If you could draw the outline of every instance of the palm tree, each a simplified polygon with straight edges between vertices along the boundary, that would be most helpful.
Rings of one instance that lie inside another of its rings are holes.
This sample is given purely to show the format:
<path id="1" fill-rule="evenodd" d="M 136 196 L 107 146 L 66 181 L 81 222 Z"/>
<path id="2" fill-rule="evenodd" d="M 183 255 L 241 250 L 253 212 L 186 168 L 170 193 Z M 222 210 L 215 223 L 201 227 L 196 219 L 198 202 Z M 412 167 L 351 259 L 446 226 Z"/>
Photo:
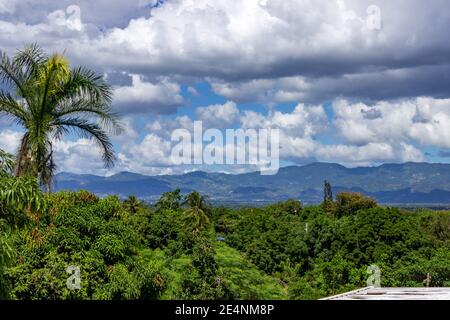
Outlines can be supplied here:
<path id="1" fill-rule="evenodd" d="M 157 211 L 160 211 L 165 209 L 170 210 L 177 210 L 180 208 L 181 194 L 180 196 L 181 191 L 180 189 L 176 189 L 176 190 L 168 192 L 163 193 L 162 195 L 155 205 Z"/>
<path id="2" fill-rule="evenodd" d="M 206 198 L 196 191 L 193 191 L 185 197 L 184 203 L 182 204 L 191 208 L 198 208 L 200 209 L 207 214 L 209 214 L 209 205 Z"/>
<path id="3" fill-rule="evenodd" d="M 200 236 L 202 232 L 208 228 L 209 224 L 209 219 L 207 214 L 208 208 L 205 197 L 201 196 L 199 193 L 195 191 L 187 195 L 183 204 L 189 207 L 184 211 L 184 215 L 183 219 L 185 228 L 191 231 L 192 235 L 196 238 Z"/>
<path id="4" fill-rule="evenodd" d="M 0 82 L 8 86 L 7 90 L 0 90 L 0 115 L 5 115 L 24 128 L 24 132 L 17 155 L 15 175 L 37 177 L 49 192 L 55 169 L 55 165 L 53 157 L 53 143 L 62 139 L 66 135 L 73 132 L 82 137 L 90 138 L 100 146 L 104 162 L 106 167 L 111 167 L 115 159 L 113 148 L 108 132 L 116 134 L 120 131 L 117 116 L 111 109 L 112 89 L 101 76 L 86 68 L 82 67 L 71 69 L 65 56 L 60 54 L 48 55 L 36 44 L 26 47 L 14 56 L 9 58 L 5 53 L 0 53 Z"/>
<path id="5" fill-rule="evenodd" d="M 130 213 L 135 214 L 137 213 L 139 209 L 142 205 L 142 203 L 136 196 L 132 195 L 131 195 L 124 201 L 124 205 L 125 207 Z"/>

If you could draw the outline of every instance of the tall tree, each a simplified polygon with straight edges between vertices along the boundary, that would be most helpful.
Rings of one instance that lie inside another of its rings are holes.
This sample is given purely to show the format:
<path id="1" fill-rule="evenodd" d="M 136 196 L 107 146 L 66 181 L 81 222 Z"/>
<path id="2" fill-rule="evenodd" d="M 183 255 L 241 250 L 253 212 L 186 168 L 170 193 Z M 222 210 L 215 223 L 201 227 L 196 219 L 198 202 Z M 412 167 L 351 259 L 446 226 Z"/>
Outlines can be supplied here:
<path id="1" fill-rule="evenodd" d="M 54 162 L 53 151 L 53 144 L 71 132 L 75 133 L 82 137 L 91 138 L 101 149 L 104 162 L 106 167 L 111 167 L 115 161 L 115 156 L 109 134 L 117 134 L 120 130 L 117 116 L 111 109 L 112 90 L 102 76 L 86 68 L 82 67 L 71 69 L 65 56 L 60 54 L 47 55 L 38 45 L 29 45 L 12 57 L 0 52 L 0 82 L 5 85 L 6 89 L 0 90 L 0 115 L 5 115 L 13 120 L 24 129 L 24 134 L 21 140 L 17 155 L 16 168 L 15 172 L 16 176 L 36 176 L 49 191 L 56 166 Z"/>
<path id="2" fill-rule="evenodd" d="M 132 195 L 130 195 L 123 203 L 125 207 L 130 213 L 135 214 L 138 212 L 139 208 L 141 208 L 142 204 L 142 203 L 136 196 Z"/>
<path id="3" fill-rule="evenodd" d="M 186 230 L 190 230 L 195 238 L 200 237 L 203 232 L 208 228 L 210 222 L 208 216 L 208 212 L 209 208 L 204 197 L 199 194 L 198 192 L 194 191 L 185 197 L 184 205 L 188 207 L 184 212 L 184 222 Z"/>
<path id="4" fill-rule="evenodd" d="M 180 207 L 180 202 L 182 198 L 180 189 L 176 189 L 176 190 L 169 192 L 163 193 L 159 200 L 158 201 L 155 205 L 156 209 L 158 210 L 162 210 L 166 209 L 171 210 L 178 210 Z"/>
<path id="5" fill-rule="evenodd" d="M 324 182 L 324 202 L 327 203 L 331 202 L 333 201 L 333 197 L 331 185 L 326 179 Z"/>
<path id="6" fill-rule="evenodd" d="M 210 211 L 210 205 L 207 200 L 207 198 L 196 191 L 194 191 L 187 195 L 186 194 L 183 204 L 184 205 L 190 208 L 198 208 L 204 212 L 205 214 L 209 215 Z"/>

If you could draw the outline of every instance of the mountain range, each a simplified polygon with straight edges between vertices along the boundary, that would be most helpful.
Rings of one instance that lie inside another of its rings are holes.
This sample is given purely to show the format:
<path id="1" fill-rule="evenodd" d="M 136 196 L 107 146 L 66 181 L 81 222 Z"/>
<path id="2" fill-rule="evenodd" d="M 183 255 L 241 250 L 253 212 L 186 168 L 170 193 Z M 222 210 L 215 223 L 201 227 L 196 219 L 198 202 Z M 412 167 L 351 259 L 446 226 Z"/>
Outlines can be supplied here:
<path id="1" fill-rule="evenodd" d="M 150 203 L 158 199 L 162 193 L 180 188 L 183 194 L 194 190 L 208 196 L 211 202 L 227 204 L 262 204 L 290 199 L 298 199 L 306 203 L 317 203 L 323 200 L 323 182 L 326 178 L 331 184 L 334 194 L 343 191 L 360 192 L 376 199 L 379 203 L 405 205 L 450 205 L 450 164 L 411 163 L 397 164 L 386 164 L 375 167 L 368 167 L 348 168 L 338 164 L 330 163 L 313 163 L 302 166 L 281 167 L 277 175 L 265 176 L 257 172 L 238 174 L 210 173 L 199 171 L 178 175 L 149 176 L 128 172 L 122 172 L 108 177 L 82 174 L 64 173 L 57 174 L 55 181 L 55 191 L 66 190 L 88 190 L 100 196 L 115 194 L 123 198 L 129 195 L 134 195 Z"/>

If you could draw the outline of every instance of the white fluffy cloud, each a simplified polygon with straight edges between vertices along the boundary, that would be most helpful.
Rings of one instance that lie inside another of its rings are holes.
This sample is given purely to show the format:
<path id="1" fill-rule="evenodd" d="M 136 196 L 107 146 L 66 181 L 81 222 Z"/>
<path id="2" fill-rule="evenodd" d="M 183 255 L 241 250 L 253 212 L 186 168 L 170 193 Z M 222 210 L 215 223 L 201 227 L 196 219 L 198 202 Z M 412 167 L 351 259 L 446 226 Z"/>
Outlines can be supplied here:
<path id="1" fill-rule="evenodd" d="M 131 74 L 132 83 L 128 86 L 120 86 L 115 88 L 114 93 L 114 103 L 120 111 L 126 114 L 135 113 L 155 113 L 164 114 L 171 113 L 183 103 L 183 98 L 181 95 L 181 90 L 179 85 L 166 79 L 163 79 L 155 83 L 148 82 L 144 81 L 141 75 Z"/>
<path id="2" fill-rule="evenodd" d="M 426 160 L 422 152 L 413 146 L 402 142 L 397 144 L 381 143 L 369 143 L 361 146 L 353 145 L 320 145 L 314 152 L 317 158 L 321 159 L 323 161 L 336 162 L 350 166 L 354 166 L 371 165 L 375 163 L 392 162 L 420 162 Z"/>
<path id="3" fill-rule="evenodd" d="M 14 154 L 17 150 L 19 146 L 19 144 L 23 134 L 20 132 L 15 131 L 7 129 L 6 130 L 0 131 L 0 148 L 7 152 Z"/>
<path id="4" fill-rule="evenodd" d="M 230 101 L 220 105 L 220 104 L 197 108 L 196 113 L 199 120 L 203 121 L 205 126 L 211 128 L 224 128 L 233 124 L 238 119 L 240 111 L 239 110 L 234 102 Z"/>
<path id="5" fill-rule="evenodd" d="M 431 5 L 418 1 L 379 1 L 383 22 L 381 30 L 372 30 L 367 27 L 367 9 L 372 2 L 351 0 L 315 1 L 301 0 L 289 1 L 270 0 L 264 5 L 258 0 L 238 1 L 198 0 L 179 1 L 169 1 L 159 8 L 154 10 L 150 18 L 133 19 L 126 28 L 116 28 L 96 41 L 93 49 L 99 46 L 105 49 L 100 55 L 105 54 L 115 63 L 122 64 L 128 62 L 117 57 L 133 55 L 150 71 L 163 70 L 181 73 L 234 78 L 238 75 L 259 77 L 264 75 L 315 74 L 341 73 L 367 67 L 368 63 L 385 67 L 389 64 L 397 64 L 401 57 L 411 63 L 438 44 L 448 50 L 450 46 L 439 43 L 445 36 L 440 28 L 444 27 L 449 14 L 441 10 L 442 1 L 437 0 Z M 426 19 L 432 14 L 439 16 L 435 25 L 430 25 Z M 418 15 L 403 15 L 401 9 L 417 10 Z M 410 50 L 406 53 L 398 50 L 408 46 Z M 328 64 L 319 69 L 326 56 Z M 426 22 L 427 28 L 422 28 Z"/>
<path id="6" fill-rule="evenodd" d="M 362 103 L 354 104 L 348 102 L 344 100 L 340 100 L 334 103 L 333 107 L 336 118 L 334 123 L 340 134 L 349 142 L 357 144 L 362 144 L 383 142 L 414 141 L 424 146 L 432 146 L 446 148 L 450 148 L 450 141 L 447 137 L 450 135 L 450 99 L 436 99 L 423 97 L 400 102 L 380 102 L 371 106 Z"/>
<path id="7" fill-rule="evenodd" d="M 170 160 L 171 145 L 170 141 L 165 140 L 155 134 L 152 133 L 145 136 L 141 143 L 134 145 L 129 148 L 129 153 L 133 155 L 133 159 L 137 160 L 139 159 L 143 160 L 137 164 L 144 166 L 147 164 L 151 164 L 153 166 L 157 166 L 168 165 L 172 164 Z"/>
<path id="8" fill-rule="evenodd" d="M 300 104 L 295 107 L 293 111 L 289 113 L 284 113 L 279 111 L 269 112 L 269 116 L 264 116 L 260 113 L 252 111 L 245 111 L 241 120 L 243 128 L 279 128 L 293 136 L 297 136 L 312 137 L 327 128 L 327 118 L 324 110 L 322 106 L 307 106 L 303 104 Z"/>
<path id="9" fill-rule="evenodd" d="M 311 159 L 319 161 L 338 162 L 348 166 L 369 165 L 386 162 L 416 162 L 425 161 L 426 157 L 416 145 L 426 142 L 426 146 L 447 146 L 434 136 L 433 130 L 443 130 L 439 136 L 447 134 L 445 126 L 450 127 L 450 123 L 446 117 L 448 112 L 448 101 L 428 98 L 420 98 L 394 106 L 387 102 L 382 102 L 373 106 L 362 104 L 351 104 L 343 100 L 336 101 L 333 105 L 334 118 L 328 119 L 323 106 L 309 106 L 302 104 L 297 105 L 292 112 L 273 111 L 267 114 L 246 110 L 233 115 L 233 119 L 237 117 L 236 123 L 243 129 L 276 128 L 280 130 L 280 152 L 281 160 L 300 161 Z M 168 159 L 170 152 L 170 135 L 173 130 L 183 128 L 192 132 L 194 120 L 184 115 L 171 120 L 159 119 L 146 127 L 152 133 L 136 146 L 130 154 L 138 154 L 136 160 L 157 165 L 170 165 L 170 161 L 161 161 L 159 157 Z M 320 136 L 332 134 L 332 140 L 337 140 L 332 127 L 335 127 L 342 140 L 329 143 L 321 142 Z M 198 109 L 199 113 L 217 114 L 221 106 L 215 105 Z M 152 149 L 158 157 L 154 157 L 152 153 L 138 152 L 140 148 L 148 148 L 151 140 Z M 428 134 L 421 133 L 426 130 Z"/>
<path id="10" fill-rule="evenodd" d="M 54 144 L 54 156 L 58 172 L 71 172 L 81 174 L 107 174 L 111 172 L 109 169 L 105 169 L 101 156 L 101 150 L 91 139 L 78 139 L 74 141 L 59 141 Z"/>
<path id="11" fill-rule="evenodd" d="M 20 48 L 26 43 L 32 43 L 38 41 L 43 45 L 48 45 L 49 48 L 59 47 L 58 50 L 61 50 L 61 45 L 66 46 L 70 48 L 83 39 L 86 39 L 87 36 L 85 27 L 81 20 L 80 8 L 76 5 L 70 5 L 63 10 L 56 10 L 49 13 L 44 20 L 34 24 L 29 24 L 25 22 L 9 21 L 0 19 L 0 40 L 2 43 L 2 50 L 12 53 L 18 48 Z"/>

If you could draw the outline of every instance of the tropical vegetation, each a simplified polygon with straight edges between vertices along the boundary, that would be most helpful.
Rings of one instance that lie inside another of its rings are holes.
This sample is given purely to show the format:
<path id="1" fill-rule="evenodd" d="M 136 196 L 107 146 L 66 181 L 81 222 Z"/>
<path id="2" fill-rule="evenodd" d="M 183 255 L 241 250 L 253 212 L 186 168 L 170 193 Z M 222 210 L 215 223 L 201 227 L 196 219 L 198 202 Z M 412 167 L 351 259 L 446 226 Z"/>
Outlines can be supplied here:
<path id="1" fill-rule="evenodd" d="M 377 265 L 381 270 L 381 285 L 386 286 L 422 286 L 427 273 L 431 275 L 431 286 L 450 286 L 450 213 L 425 210 L 406 211 L 394 208 L 380 207 L 372 200 L 357 194 L 342 194 L 317 206 L 304 206 L 299 201 L 291 200 L 261 208 L 238 208 L 214 207 L 196 192 L 184 196 L 177 190 L 164 194 L 155 205 L 150 206 L 134 198 L 122 200 L 114 196 L 100 198 L 86 191 L 43 194 L 36 183 L 21 198 L 0 194 L 3 225 L 16 226 L 2 229 L 0 271 L 2 297 L 12 299 L 315 299 L 366 286 L 368 266 Z M 77 266 L 80 270 L 80 289 L 72 289 L 67 285 L 71 274 L 67 272 L 69 266 Z M 13 184 L 3 187 L 13 190 Z"/>

